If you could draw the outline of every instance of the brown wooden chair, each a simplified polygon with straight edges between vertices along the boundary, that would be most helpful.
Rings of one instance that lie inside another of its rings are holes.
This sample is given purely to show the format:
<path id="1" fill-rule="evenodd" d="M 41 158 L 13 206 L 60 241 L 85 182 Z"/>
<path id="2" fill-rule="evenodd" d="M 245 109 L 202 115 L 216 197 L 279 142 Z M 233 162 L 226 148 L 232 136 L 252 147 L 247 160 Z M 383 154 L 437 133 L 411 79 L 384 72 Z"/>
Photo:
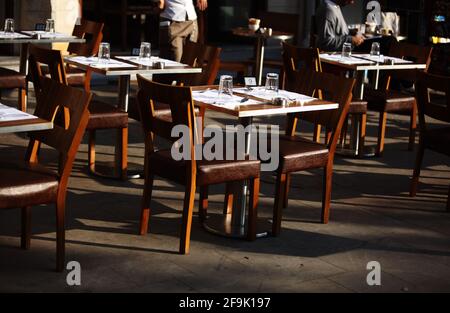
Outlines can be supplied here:
<path id="1" fill-rule="evenodd" d="M 70 43 L 67 50 L 70 54 L 74 55 L 90 57 L 96 55 L 98 52 L 100 43 L 103 38 L 103 32 L 104 24 L 88 20 L 82 19 L 79 24 L 75 25 L 72 35 L 85 39 L 86 43 Z M 90 70 L 86 71 L 68 64 L 66 66 L 66 75 L 68 84 L 72 86 L 82 86 L 86 91 L 90 92 L 90 85 L 92 76 L 92 72 Z"/>
<path id="2" fill-rule="evenodd" d="M 0 100 L 1 98 L 1 91 L 11 89 L 18 89 L 18 109 L 22 111 L 26 112 L 27 106 L 26 100 L 27 90 L 27 86 L 26 75 L 20 73 L 10 69 L 0 67 Z"/>
<path id="3" fill-rule="evenodd" d="M 425 149 L 429 149 L 445 155 L 450 156 L 450 77 L 439 76 L 422 73 L 418 75 L 418 80 L 416 83 L 416 96 L 418 105 L 419 125 L 420 132 L 419 143 L 413 176 L 410 189 L 410 196 L 415 197 L 417 192 L 421 168 L 424 156 Z M 426 117 L 448 123 L 445 126 L 435 127 L 430 126 L 427 122 Z M 447 211 L 450 211 L 450 187 L 449 189 L 449 197 L 447 201 Z M 442 94 L 436 96 L 438 91 Z"/>
<path id="4" fill-rule="evenodd" d="M 65 262 L 65 204 L 68 181 L 76 154 L 89 118 L 88 105 L 92 94 L 66 86 L 48 78 L 42 77 L 41 82 L 42 91 L 38 98 L 35 115 L 46 120 L 53 120 L 58 110 L 68 112 L 70 119 L 67 125 L 62 125 L 55 122 L 52 130 L 29 132 L 30 140 L 24 161 L 14 160 L 0 163 L 0 209 L 17 208 L 22 208 L 21 239 L 21 247 L 29 250 L 31 239 L 31 207 L 44 204 L 56 204 L 56 243 L 57 247 L 56 262 L 56 271 L 63 271 Z M 59 152 L 59 168 L 56 172 L 45 166 L 38 163 L 38 152 L 40 142 L 45 144 Z"/>
<path id="5" fill-rule="evenodd" d="M 173 84 L 174 82 L 179 85 L 188 86 L 194 86 L 213 85 L 216 79 L 219 68 L 221 48 L 188 41 L 184 45 L 181 63 L 190 65 L 192 67 L 201 67 L 203 72 L 196 74 L 158 75 L 153 75 L 153 80 L 160 83 L 169 84 Z M 159 103 L 155 103 L 155 114 L 161 117 L 170 118 L 171 113 L 170 108 L 167 104 Z M 139 121 L 140 117 L 137 104 L 136 99 L 130 100 L 129 111 L 130 117 Z M 204 120 L 205 113 L 204 109 L 195 108 L 197 117 L 198 115 Z"/>
<path id="6" fill-rule="evenodd" d="M 259 189 L 260 162 L 251 160 L 235 161 L 196 161 L 195 154 L 195 139 L 198 134 L 198 128 L 195 123 L 194 104 L 190 87 L 185 87 L 166 85 L 150 81 L 138 75 L 139 90 L 138 95 L 141 121 L 145 136 L 145 176 L 144 191 L 142 200 L 140 229 L 139 233 L 144 236 L 147 232 L 150 214 L 150 205 L 154 176 L 160 176 L 185 186 L 185 192 L 181 232 L 181 238 L 179 252 L 184 255 L 189 252 L 190 233 L 196 186 L 201 187 L 200 206 L 200 216 L 202 219 L 206 215 L 209 185 L 238 181 L 250 180 L 252 185 L 250 198 L 249 223 L 248 239 L 253 241 L 256 237 L 256 213 Z M 171 149 L 155 150 L 154 143 L 154 136 L 159 136 L 173 143 L 180 139 L 171 137 L 171 132 L 174 126 L 182 126 L 189 130 L 189 134 L 185 135 L 184 149 L 188 149 L 190 160 L 174 160 L 171 154 Z M 166 103 L 170 106 L 171 114 L 171 119 L 162 119 L 155 114 L 154 102 Z"/>
<path id="7" fill-rule="evenodd" d="M 285 197 L 288 193 L 288 187 L 287 180 L 290 173 L 317 168 L 324 168 L 323 187 L 322 214 L 322 223 L 328 223 L 331 197 L 334 156 L 340 133 L 348 111 L 352 96 L 352 90 L 356 80 L 343 78 L 331 74 L 323 73 L 308 70 L 304 70 L 298 73 L 301 82 L 298 87 L 297 91 L 304 94 L 317 96 L 320 90 L 324 99 L 339 103 L 338 110 L 320 111 L 308 115 L 300 114 L 291 114 L 288 119 L 293 120 L 288 131 L 290 135 L 280 137 L 280 163 L 277 172 L 273 224 L 273 235 L 279 235 L 281 228 L 281 222 L 283 205 L 286 204 Z M 295 136 L 296 125 L 299 118 L 315 124 L 324 125 L 332 134 L 327 144 L 321 144 L 299 137 Z"/>
<path id="8" fill-rule="evenodd" d="M 88 126 L 85 128 L 89 133 L 88 153 L 89 163 L 89 170 L 94 174 L 101 176 L 107 176 L 97 172 L 95 164 L 96 155 L 95 150 L 95 140 L 96 130 L 105 129 L 115 129 L 118 133 L 117 147 L 118 151 L 116 158 L 115 177 L 125 180 L 127 177 L 127 156 L 128 134 L 128 114 L 108 104 L 97 101 L 92 101 L 89 107 L 90 114 Z M 59 50 L 54 50 L 46 49 L 35 46 L 30 46 L 29 51 L 30 55 L 29 60 L 29 64 L 31 76 L 34 83 L 34 88 L 37 96 L 40 90 L 39 79 L 43 74 L 42 65 L 46 65 L 46 70 L 53 79 L 59 82 L 67 85 L 68 83 L 66 76 L 65 69 L 61 53 Z"/>
<path id="9" fill-rule="evenodd" d="M 391 82 L 394 79 L 409 82 L 413 84 L 415 82 L 418 71 L 414 70 L 397 71 L 392 72 L 387 75 L 379 90 L 374 90 L 368 89 L 365 93 L 365 100 L 367 100 L 369 110 L 379 112 L 377 155 L 381 156 L 384 151 L 385 138 L 387 119 L 388 113 L 406 113 L 410 115 L 410 127 L 409 144 L 408 149 L 413 150 L 415 142 L 415 136 L 417 121 L 417 106 L 415 96 L 404 92 L 395 90 L 390 88 Z M 431 61 L 432 47 L 423 47 L 416 45 L 402 42 L 398 42 L 393 44 L 390 50 L 390 56 L 411 60 L 417 63 L 422 63 L 427 65 L 426 72 Z"/>

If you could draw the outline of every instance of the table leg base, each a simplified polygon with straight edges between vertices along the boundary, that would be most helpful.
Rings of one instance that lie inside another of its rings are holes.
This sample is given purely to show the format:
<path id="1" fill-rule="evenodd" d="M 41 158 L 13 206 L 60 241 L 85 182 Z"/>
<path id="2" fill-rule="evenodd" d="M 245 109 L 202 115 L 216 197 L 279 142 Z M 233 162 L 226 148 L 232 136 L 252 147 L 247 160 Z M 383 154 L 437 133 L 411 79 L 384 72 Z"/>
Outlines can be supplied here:
<path id="1" fill-rule="evenodd" d="M 225 215 L 219 214 L 209 214 L 207 218 L 203 223 L 203 226 L 207 231 L 217 235 L 229 238 L 242 239 L 247 239 L 247 226 L 233 225 L 232 220 L 232 215 L 230 214 Z M 263 238 L 269 236 L 271 232 L 272 227 L 269 220 L 261 218 L 257 220 L 257 231 L 256 238 Z"/>
<path id="2" fill-rule="evenodd" d="M 115 168 L 115 162 L 111 161 L 112 162 L 105 162 L 97 161 L 95 165 L 95 170 L 93 171 L 89 168 L 89 173 L 97 177 L 104 178 L 112 179 L 116 179 L 120 180 L 121 178 L 118 174 Z M 143 166 L 139 164 L 133 163 L 128 163 L 127 172 L 127 180 L 134 179 L 138 179 L 143 177 Z"/>
<path id="3" fill-rule="evenodd" d="M 336 152 L 336 154 L 342 156 L 346 157 L 359 158 L 372 158 L 376 157 L 376 148 L 374 147 L 364 147 L 362 153 L 359 153 L 355 150 L 348 148 L 337 147 Z"/>

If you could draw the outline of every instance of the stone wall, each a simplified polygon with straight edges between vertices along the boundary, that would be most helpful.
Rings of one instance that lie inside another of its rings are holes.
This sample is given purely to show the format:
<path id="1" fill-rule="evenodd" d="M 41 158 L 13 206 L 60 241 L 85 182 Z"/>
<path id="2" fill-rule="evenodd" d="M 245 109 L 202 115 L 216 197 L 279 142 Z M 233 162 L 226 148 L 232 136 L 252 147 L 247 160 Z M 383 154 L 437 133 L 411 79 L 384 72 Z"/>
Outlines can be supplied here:
<path id="1" fill-rule="evenodd" d="M 34 29 L 36 23 L 45 23 L 46 19 L 51 18 L 55 20 L 55 30 L 62 33 L 71 34 L 78 17 L 80 16 L 80 5 L 79 0 L 22 0 L 19 5 L 20 19 L 20 29 Z M 64 50 L 67 46 L 67 44 L 54 44 L 52 48 Z"/>

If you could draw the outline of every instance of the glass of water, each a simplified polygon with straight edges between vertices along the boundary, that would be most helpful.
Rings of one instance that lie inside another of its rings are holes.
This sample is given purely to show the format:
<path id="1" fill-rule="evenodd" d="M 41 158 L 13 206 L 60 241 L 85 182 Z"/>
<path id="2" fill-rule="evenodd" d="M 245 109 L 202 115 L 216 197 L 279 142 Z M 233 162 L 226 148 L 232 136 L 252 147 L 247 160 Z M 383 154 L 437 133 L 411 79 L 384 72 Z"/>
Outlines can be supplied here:
<path id="1" fill-rule="evenodd" d="M 276 73 L 268 73 L 266 77 L 266 85 L 265 87 L 266 91 L 277 92 L 279 91 L 279 75 Z"/>
<path id="2" fill-rule="evenodd" d="M 146 61 L 150 59 L 151 55 L 151 43 L 147 42 L 142 42 L 140 46 L 139 57 L 140 60 L 144 60 Z"/>
<path id="3" fill-rule="evenodd" d="M 229 75 L 221 75 L 220 78 L 219 87 L 218 92 L 219 98 L 223 95 L 233 96 L 233 77 Z"/>
<path id="4" fill-rule="evenodd" d="M 105 42 L 101 42 L 103 43 L 100 43 L 98 55 L 98 59 L 100 63 L 108 63 L 110 60 L 110 44 Z"/>
<path id="5" fill-rule="evenodd" d="M 383 60 L 383 55 L 382 57 L 381 52 L 380 43 L 376 42 L 375 42 L 373 43 L 372 43 L 370 55 L 377 58 L 381 63 Z"/>
<path id="6" fill-rule="evenodd" d="M 350 43 L 344 43 L 342 50 L 342 56 L 343 58 L 347 58 L 351 57 L 352 51 L 352 44 Z"/>
<path id="7" fill-rule="evenodd" d="M 8 19 L 5 19 L 4 31 L 6 35 L 11 34 L 11 36 L 14 32 L 14 19 L 10 18 L 6 18 Z"/>
<path id="8" fill-rule="evenodd" d="M 55 23 L 53 19 L 47 19 L 46 21 L 45 28 L 45 32 L 51 33 L 55 33 Z"/>

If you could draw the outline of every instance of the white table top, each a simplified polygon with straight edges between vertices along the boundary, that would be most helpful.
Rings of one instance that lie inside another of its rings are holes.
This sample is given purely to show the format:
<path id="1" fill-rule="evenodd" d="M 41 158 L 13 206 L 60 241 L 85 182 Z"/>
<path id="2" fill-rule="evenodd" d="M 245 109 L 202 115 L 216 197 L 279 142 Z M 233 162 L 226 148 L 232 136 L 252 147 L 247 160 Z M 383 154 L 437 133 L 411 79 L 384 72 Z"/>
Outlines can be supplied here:
<path id="1" fill-rule="evenodd" d="M 38 43 L 42 44 L 49 43 L 65 42 L 74 43 L 84 43 L 86 39 L 79 38 L 69 35 L 60 34 L 53 36 L 45 36 L 45 38 L 38 39 L 28 35 L 26 33 L 16 32 L 13 36 L 5 35 L 4 32 L 0 32 L 0 44 L 28 44 L 32 43 L 36 44 Z"/>
<path id="2" fill-rule="evenodd" d="M 4 105 L 0 103 L 0 133 L 7 133 L 22 132 L 44 130 L 53 129 L 53 123 L 39 118 L 35 116 L 21 111 L 15 108 Z"/>

